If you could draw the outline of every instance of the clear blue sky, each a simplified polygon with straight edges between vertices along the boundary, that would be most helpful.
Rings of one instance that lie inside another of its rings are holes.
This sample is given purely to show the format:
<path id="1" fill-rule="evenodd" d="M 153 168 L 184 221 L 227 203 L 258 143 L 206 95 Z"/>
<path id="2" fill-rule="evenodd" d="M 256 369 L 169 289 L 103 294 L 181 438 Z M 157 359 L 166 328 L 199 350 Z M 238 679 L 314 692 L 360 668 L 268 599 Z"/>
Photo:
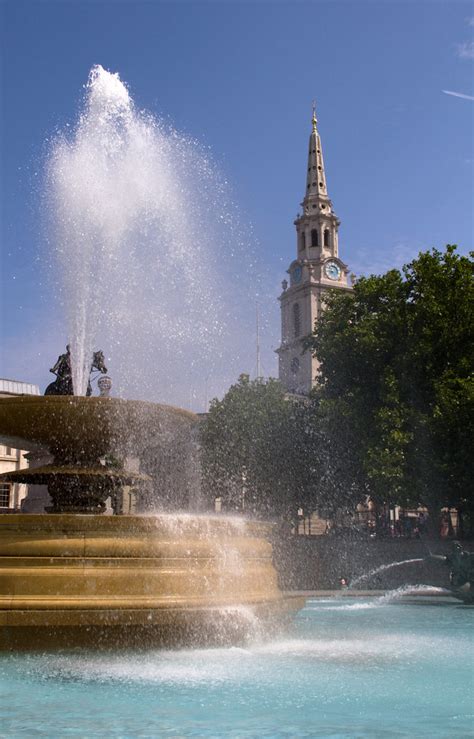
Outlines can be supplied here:
<path id="1" fill-rule="evenodd" d="M 42 242 L 37 217 L 45 142 L 57 128 L 74 119 L 90 66 L 99 63 L 126 81 L 139 107 L 170 118 L 174 125 L 210 147 L 230 182 L 244 219 L 253 226 L 271 294 L 276 298 L 281 280 L 295 252 L 293 220 L 304 192 L 307 139 L 310 129 L 311 99 L 316 98 L 330 195 L 341 222 L 340 255 L 356 273 L 379 272 L 410 260 L 422 249 L 457 242 L 465 253 L 472 247 L 474 64 L 474 5 L 463 2 L 363 2 L 158 2 L 3 1 L 1 5 L 2 47 L 2 223 L 2 359 L 0 375 L 44 384 L 49 380 L 47 369 L 56 357 L 28 351 L 29 344 L 42 342 L 54 356 L 62 349 L 62 337 L 45 336 L 49 318 L 48 273 L 39 256 Z M 267 374 L 277 373 L 272 350 L 279 342 L 279 306 L 275 299 L 263 341 Z"/>

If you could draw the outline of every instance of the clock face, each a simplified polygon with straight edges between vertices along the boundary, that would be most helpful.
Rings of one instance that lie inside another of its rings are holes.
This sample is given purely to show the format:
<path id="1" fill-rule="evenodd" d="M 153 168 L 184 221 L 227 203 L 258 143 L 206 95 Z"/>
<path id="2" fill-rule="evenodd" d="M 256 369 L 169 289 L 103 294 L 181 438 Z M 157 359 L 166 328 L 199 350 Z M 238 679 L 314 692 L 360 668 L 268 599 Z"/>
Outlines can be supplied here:
<path id="1" fill-rule="evenodd" d="M 332 280 L 338 280 L 341 275 L 341 270 L 338 264 L 334 261 L 330 261 L 326 263 L 324 268 L 325 274 Z"/>
<path id="2" fill-rule="evenodd" d="M 294 283 L 298 284 L 301 282 L 302 276 L 302 270 L 301 266 L 297 266 L 294 270 L 293 273 L 293 277 Z"/>

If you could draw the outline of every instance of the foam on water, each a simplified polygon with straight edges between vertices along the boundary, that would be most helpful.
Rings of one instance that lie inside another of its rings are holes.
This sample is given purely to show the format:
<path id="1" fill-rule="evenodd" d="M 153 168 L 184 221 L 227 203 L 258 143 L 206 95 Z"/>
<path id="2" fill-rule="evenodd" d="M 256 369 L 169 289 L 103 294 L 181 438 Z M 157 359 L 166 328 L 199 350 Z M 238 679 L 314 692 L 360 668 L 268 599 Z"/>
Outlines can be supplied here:
<path id="1" fill-rule="evenodd" d="M 275 659 L 284 660 L 288 668 L 302 660 L 334 665 L 387 666 L 397 662 L 421 664 L 432 659 L 434 646 L 438 659 L 464 659 L 467 650 L 472 654 L 472 644 L 469 640 L 456 638 L 436 639 L 418 634 L 407 634 L 401 631 L 388 634 L 380 632 L 369 633 L 356 637 L 352 635 L 335 639 L 327 638 L 285 638 L 262 642 L 256 638 L 244 648 L 237 647 L 184 650 L 150 651 L 145 654 L 129 653 L 111 656 L 79 655 L 49 657 L 47 673 L 49 677 L 90 681 L 115 680 L 121 681 L 182 684 L 197 683 L 239 682 L 257 674 L 259 680 L 270 681 L 274 678 L 272 671 Z M 44 669 L 44 661 L 40 658 L 32 658 L 30 668 L 38 677 Z"/>
<path id="2" fill-rule="evenodd" d="M 404 585 L 389 591 L 380 596 L 372 596 L 369 601 L 361 600 L 357 600 L 354 602 L 347 602 L 347 596 L 342 595 L 327 599 L 310 600 L 307 605 L 307 610 L 317 610 L 352 611 L 376 609 L 393 603 L 402 599 L 407 596 L 442 595 L 451 596 L 450 591 L 444 588 L 421 584 L 419 585 Z"/>
<path id="3" fill-rule="evenodd" d="M 242 648 L 193 649 L 119 653 L 74 653 L 1 657 L 0 662 L 3 696 L 0 718 L 5 735 L 76 736 L 157 736 L 300 737 L 331 736 L 448 738 L 472 735 L 472 609 L 454 606 L 411 605 L 395 600 L 390 608 L 382 604 L 369 610 L 331 612 L 323 600 L 312 599 L 308 605 L 321 610 L 304 610 L 281 639 L 252 639 Z"/>

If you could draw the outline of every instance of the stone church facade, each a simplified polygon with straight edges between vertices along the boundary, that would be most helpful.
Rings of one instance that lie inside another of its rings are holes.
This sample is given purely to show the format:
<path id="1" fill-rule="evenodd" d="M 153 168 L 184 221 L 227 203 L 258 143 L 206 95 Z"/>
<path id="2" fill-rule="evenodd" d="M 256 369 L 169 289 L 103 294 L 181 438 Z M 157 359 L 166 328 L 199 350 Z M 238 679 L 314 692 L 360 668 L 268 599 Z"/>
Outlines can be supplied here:
<path id="1" fill-rule="evenodd" d="M 340 224 L 328 195 L 321 142 L 317 127 L 316 115 L 313 108 L 312 127 L 309 142 L 305 195 L 301 205 L 302 210 L 294 222 L 296 229 L 296 256 L 288 268 L 289 279 L 282 282 L 282 293 L 279 298 L 281 307 L 281 344 L 277 351 L 279 358 L 279 379 L 289 392 L 304 395 L 310 392 L 315 383 L 318 369 L 318 360 L 302 350 L 304 338 L 311 334 L 323 308 L 324 294 L 328 289 L 350 290 L 348 266 L 339 258 L 338 229 Z"/>

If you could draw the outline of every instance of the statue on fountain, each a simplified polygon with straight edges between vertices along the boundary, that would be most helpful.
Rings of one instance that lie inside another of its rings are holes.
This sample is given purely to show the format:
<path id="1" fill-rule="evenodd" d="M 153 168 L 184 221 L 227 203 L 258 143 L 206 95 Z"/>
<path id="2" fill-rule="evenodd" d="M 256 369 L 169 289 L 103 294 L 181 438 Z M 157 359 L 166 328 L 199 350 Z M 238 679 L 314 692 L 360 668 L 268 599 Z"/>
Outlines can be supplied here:
<path id="1" fill-rule="evenodd" d="M 74 395 L 70 348 L 69 343 L 66 347 L 66 353 L 60 355 L 56 363 L 49 371 L 56 375 L 56 380 L 48 385 L 45 391 L 44 395 Z M 105 375 L 107 372 L 103 351 L 100 350 L 93 353 L 93 357 L 90 365 L 89 376 L 92 372 L 97 371 Z M 86 395 L 91 397 L 92 391 L 91 380 L 89 378 Z"/>
<path id="2" fill-rule="evenodd" d="M 438 560 L 450 567 L 450 583 L 453 594 L 460 599 L 469 604 L 474 603 L 474 552 L 465 551 L 459 542 L 455 541 L 453 544 L 451 553 L 447 555 L 438 555 L 430 554 L 429 559 Z"/>

